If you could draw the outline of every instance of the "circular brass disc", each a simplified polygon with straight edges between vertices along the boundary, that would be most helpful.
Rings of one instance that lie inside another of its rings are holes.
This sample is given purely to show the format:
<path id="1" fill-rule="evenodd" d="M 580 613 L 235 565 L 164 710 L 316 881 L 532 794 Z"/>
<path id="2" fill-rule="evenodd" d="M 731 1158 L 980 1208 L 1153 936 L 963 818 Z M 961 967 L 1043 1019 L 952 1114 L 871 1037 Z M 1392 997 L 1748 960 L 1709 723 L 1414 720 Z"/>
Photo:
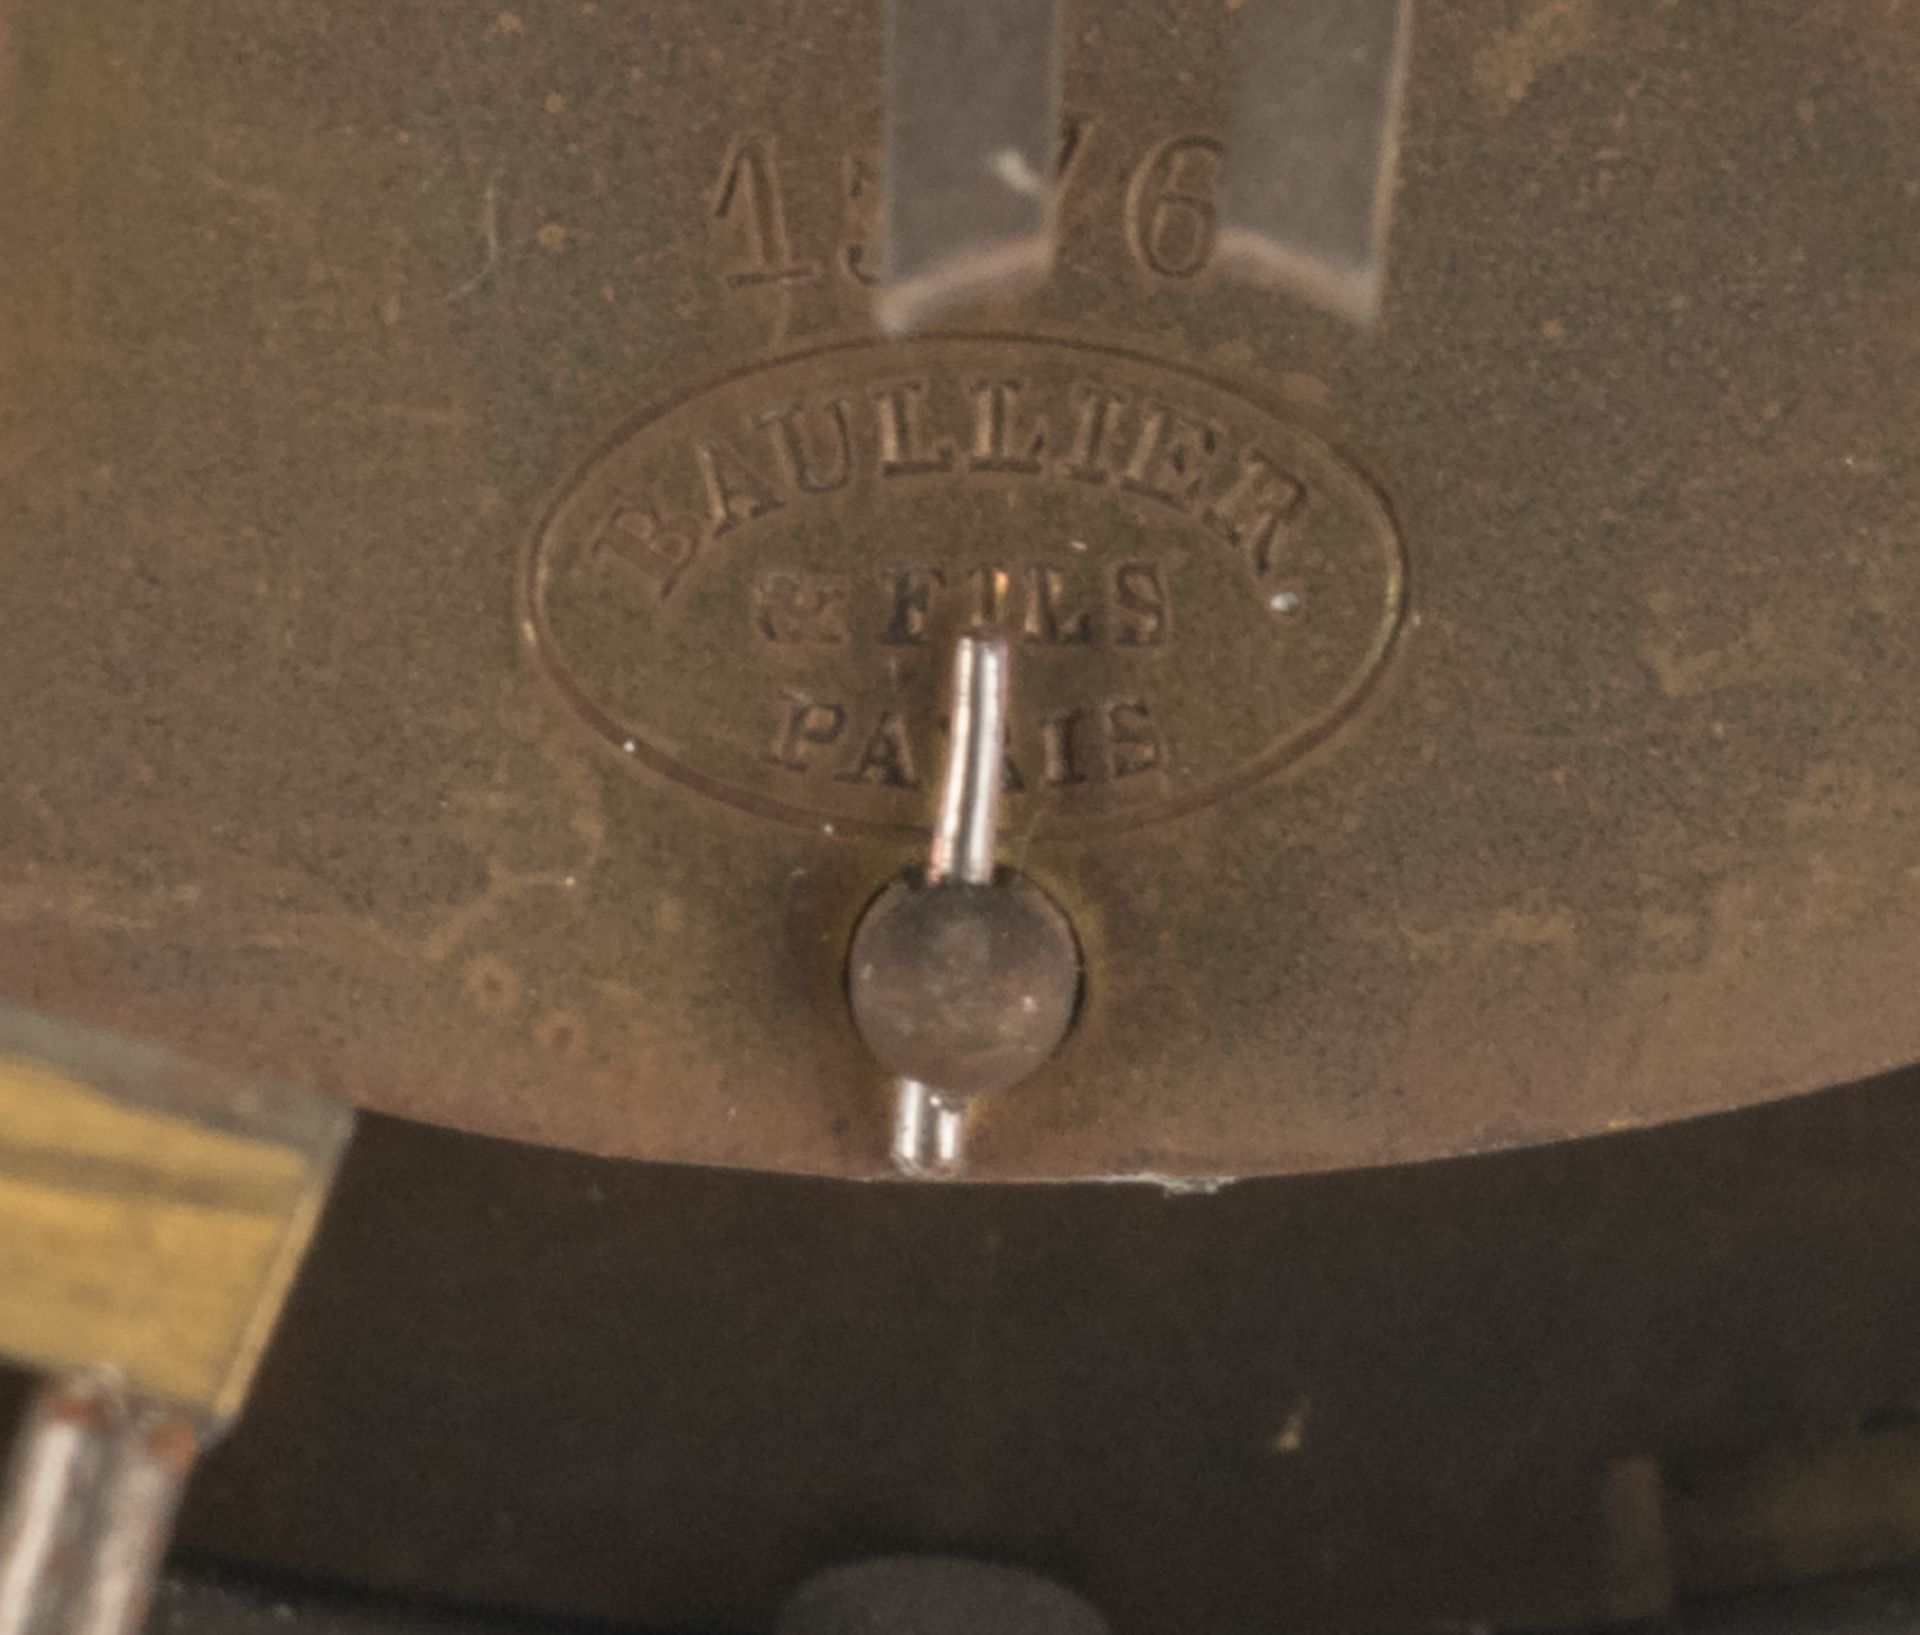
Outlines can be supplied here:
<path id="1" fill-rule="evenodd" d="M 1204 1177 L 1393 1162 L 1644 1124 L 1801 1091 L 1920 1057 L 1919 262 L 1920 44 L 1884 6 L 1422 5 L 1382 323 L 1366 336 L 1210 267 L 1234 7 L 1069 6 L 1059 267 L 1030 299 L 957 314 L 941 337 L 882 344 L 868 321 L 881 56 L 878 0 L 800 0 L 767 17 L 697 1 L 284 7 L 259 0 L 23 0 L 9 9 L 0 186 L 0 515 L 5 604 L 0 987 L 10 996 L 427 1121 L 608 1154 L 863 1176 L 885 1171 L 886 1085 L 854 1035 L 840 984 L 853 916 L 913 855 L 940 743 L 938 642 L 983 603 L 1018 634 L 1011 857 L 1070 912 L 1087 957 L 1084 1013 L 1058 1057 L 974 1135 L 975 1174 Z"/>

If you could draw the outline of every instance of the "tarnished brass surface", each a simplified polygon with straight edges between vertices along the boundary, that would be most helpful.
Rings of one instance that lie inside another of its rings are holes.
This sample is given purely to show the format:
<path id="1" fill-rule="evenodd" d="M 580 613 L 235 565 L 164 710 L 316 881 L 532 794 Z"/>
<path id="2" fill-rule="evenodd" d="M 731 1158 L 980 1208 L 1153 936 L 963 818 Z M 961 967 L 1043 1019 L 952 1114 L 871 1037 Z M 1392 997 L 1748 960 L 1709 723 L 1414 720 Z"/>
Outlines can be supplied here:
<path id="1" fill-rule="evenodd" d="M 147 1049 L 0 1006 L 0 1356 L 50 1372 L 109 1368 L 128 1392 L 184 1406 L 217 1426 L 238 1410 L 310 1237 L 350 1126 L 350 1112 L 289 1088 L 232 1083 Z"/>
<path id="2" fill-rule="evenodd" d="M 881 50 L 878 5 L 832 0 L 733 9 L 704 4 L 15 0 L 0 141 L 0 546 L 5 602 L 0 988 L 217 1059 L 432 1121 L 612 1154 L 850 1174 L 885 1172 L 885 1087 L 852 1034 L 840 982 L 852 916 L 914 852 L 904 758 L 938 748 L 925 648 L 879 653 L 900 603 L 867 569 L 1004 571 L 1037 709 L 1083 711 L 1073 763 L 1025 716 L 1026 826 L 1009 851 L 1071 914 L 1088 956 L 1085 1012 L 1060 1055 L 974 1138 L 977 1175 L 1277 1172 L 1416 1158 L 1639 1124 L 1809 1089 L 1920 1056 L 1920 651 L 1909 630 L 1920 591 L 1916 24 L 1877 5 L 1431 4 L 1416 29 L 1388 288 L 1372 337 L 1209 268 L 1226 107 L 1227 5 L 1069 7 L 1058 267 L 1042 291 L 948 325 L 975 338 L 875 349 L 868 309 Z M 1302 489 L 1267 553 L 1243 524 L 1287 489 L 1227 499 L 1250 450 Z M 1084 485 L 1074 436 L 1105 384 L 1132 418 Z M 805 497 L 785 429 L 826 484 L 835 393 L 849 401 L 849 480 Z M 541 614 L 542 563 L 584 567 Z M 925 445 L 887 417 L 923 390 Z"/>

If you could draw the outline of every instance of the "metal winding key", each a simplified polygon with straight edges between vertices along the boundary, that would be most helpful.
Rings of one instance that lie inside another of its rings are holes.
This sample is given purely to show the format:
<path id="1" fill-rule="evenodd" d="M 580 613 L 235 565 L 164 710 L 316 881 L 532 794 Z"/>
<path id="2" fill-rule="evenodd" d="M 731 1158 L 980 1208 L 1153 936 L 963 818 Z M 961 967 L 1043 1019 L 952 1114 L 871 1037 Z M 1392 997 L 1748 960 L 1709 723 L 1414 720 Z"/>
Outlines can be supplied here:
<path id="1" fill-rule="evenodd" d="M 1007 1091 L 1051 1057 L 1071 1027 L 1080 994 L 1081 963 L 1077 941 L 1065 915 L 1039 887 L 1018 873 L 995 865 L 995 848 L 1004 775 L 1009 673 L 1008 645 L 999 631 L 979 630 L 961 637 L 954 657 L 951 744 L 929 856 L 924 872 L 895 881 L 866 911 L 852 939 L 848 989 L 856 1026 L 877 1058 L 896 1077 L 892 1153 L 896 1168 L 911 1176 L 956 1176 L 964 1170 L 967 1118 L 974 1098 Z"/>
<path id="2" fill-rule="evenodd" d="M 0 1508 L 0 1635 L 126 1635 L 139 1626 L 184 1485 L 200 1452 L 237 1414 L 307 1245 L 352 1124 L 349 1110 L 312 1094 L 192 1068 L 162 1051 L 0 1004 L 0 1354 L 49 1376 L 22 1429 Z"/>

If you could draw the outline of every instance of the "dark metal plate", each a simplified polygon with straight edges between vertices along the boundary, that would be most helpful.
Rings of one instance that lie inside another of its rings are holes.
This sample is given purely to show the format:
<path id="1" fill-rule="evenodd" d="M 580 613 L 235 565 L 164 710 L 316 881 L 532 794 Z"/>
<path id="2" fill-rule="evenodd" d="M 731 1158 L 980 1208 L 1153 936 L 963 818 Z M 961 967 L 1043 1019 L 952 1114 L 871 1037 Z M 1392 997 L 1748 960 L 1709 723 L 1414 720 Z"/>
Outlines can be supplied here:
<path id="1" fill-rule="evenodd" d="M 875 1187 L 608 1162 L 368 1118 L 245 1418 L 195 1485 L 183 1539 L 223 1558 L 456 1600 L 680 1628 L 761 1631 L 808 1573 L 881 1552 L 955 1552 L 1033 1567 L 1085 1593 L 1123 1635 L 1254 1635 L 1280 1629 L 1544 1628 L 1657 1617 L 1665 1600 L 1914 1554 L 1916 1443 L 1859 1471 L 1850 1507 L 1723 1475 L 1690 1498 L 1684 1482 L 1703 1456 L 1813 1447 L 1920 1397 L 1920 1074 L 1651 1131 L 1441 1164 L 1245 1183 L 1203 1198 L 1116 1187 Z"/>

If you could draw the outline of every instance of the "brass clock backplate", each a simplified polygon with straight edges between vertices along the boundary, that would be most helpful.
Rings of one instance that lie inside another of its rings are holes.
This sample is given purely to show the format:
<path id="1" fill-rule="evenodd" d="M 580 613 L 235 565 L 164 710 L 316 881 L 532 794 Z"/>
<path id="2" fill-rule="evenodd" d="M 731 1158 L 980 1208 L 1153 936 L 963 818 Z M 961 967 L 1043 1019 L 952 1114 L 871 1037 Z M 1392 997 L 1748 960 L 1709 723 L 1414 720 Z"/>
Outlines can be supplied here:
<path id="1" fill-rule="evenodd" d="M 425 1121 L 611 1155 L 849 1175 L 884 1172 L 886 1087 L 851 1030 L 841 984 L 853 916 L 917 852 L 939 740 L 940 642 L 984 609 L 1018 638 L 1009 848 L 1074 919 L 1088 959 L 1084 1012 L 1056 1061 L 981 1120 L 976 1175 L 1223 1177 L 1403 1161 L 1650 1123 L 1807 1090 L 1920 1057 L 1920 358 L 1920 84 L 1917 26 L 1875 5 L 1422 4 L 1382 324 L 1366 335 L 1212 267 L 1234 5 L 1070 5 L 1057 271 L 1038 293 L 884 344 L 870 321 L 881 53 L 878 0 L 455 3 L 21 0 L 7 11 L 0 172 L 0 682 L 0 986 L 10 997 Z"/>

